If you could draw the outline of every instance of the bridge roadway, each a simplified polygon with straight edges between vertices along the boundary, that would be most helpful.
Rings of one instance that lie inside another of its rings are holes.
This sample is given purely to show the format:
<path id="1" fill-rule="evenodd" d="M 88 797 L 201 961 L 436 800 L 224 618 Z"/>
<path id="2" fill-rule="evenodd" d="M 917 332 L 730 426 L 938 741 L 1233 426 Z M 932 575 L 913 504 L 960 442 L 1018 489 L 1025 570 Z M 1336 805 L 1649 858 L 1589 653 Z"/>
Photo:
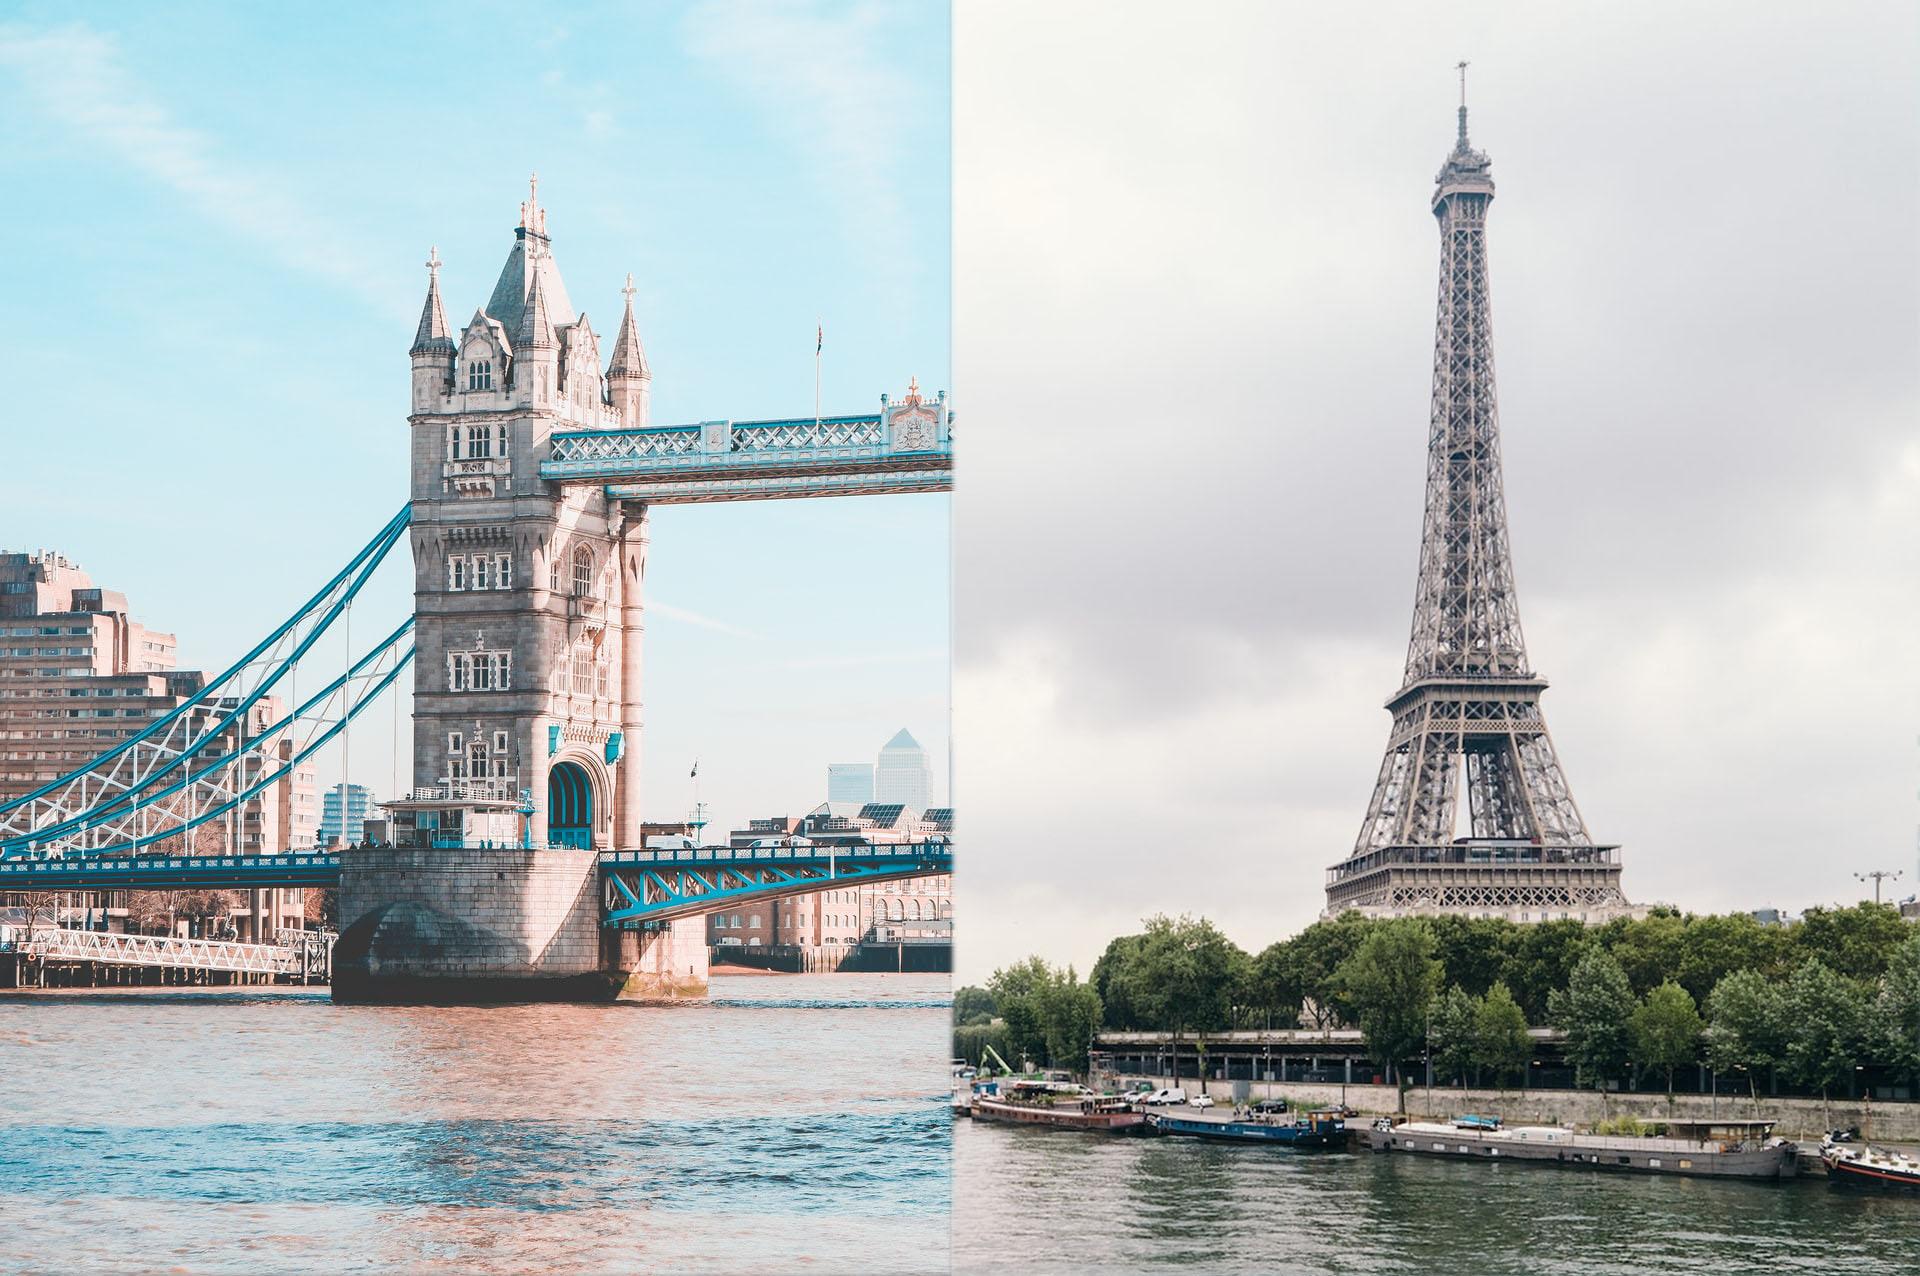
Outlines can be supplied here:
<path id="1" fill-rule="evenodd" d="M 598 859 L 603 887 L 603 926 L 631 929 L 701 914 L 742 902 L 781 898 L 831 888 L 951 873 L 953 848 L 946 840 L 919 843 L 738 848 L 719 847 L 603 852 Z M 196 856 L 96 855 L 0 861 L 0 892 L 126 889 L 253 889 L 273 887 L 337 887 L 341 876 L 340 852 L 254 856 Z"/>

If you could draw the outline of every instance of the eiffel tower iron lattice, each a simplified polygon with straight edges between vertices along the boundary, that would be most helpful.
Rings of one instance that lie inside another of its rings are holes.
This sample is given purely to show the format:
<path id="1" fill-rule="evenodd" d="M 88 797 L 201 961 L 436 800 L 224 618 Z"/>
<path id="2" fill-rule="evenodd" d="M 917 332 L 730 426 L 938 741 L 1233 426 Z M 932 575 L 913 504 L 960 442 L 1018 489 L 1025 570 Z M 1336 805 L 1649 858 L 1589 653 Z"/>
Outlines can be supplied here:
<path id="1" fill-rule="evenodd" d="M 1328 913 L 1354 908 L 1376 915 L 1460 911 L 1531 921 L 1563 916 L 1596 922 L 1630 909 L 1621 891 L 1618 847 L 1594 842 L 1572 795 L 1541 712 L 1539 697 L 1548 684 L 1530 669 L 1518 612 L 1502 487 L 1486 246 L 1486 214 L 1494 192 L 1489 158 L 1468 143 L 1464 82 L 1457 141 L 1436 179 L 1432 205 L 1442 240 L 1421 562 L 1403 686 L 1386 704 L 1393 721 L 1378 779 L 1353 853 L 1327 872 Z M 1463 769 L 1469 834 L 1455 836 Z"/>

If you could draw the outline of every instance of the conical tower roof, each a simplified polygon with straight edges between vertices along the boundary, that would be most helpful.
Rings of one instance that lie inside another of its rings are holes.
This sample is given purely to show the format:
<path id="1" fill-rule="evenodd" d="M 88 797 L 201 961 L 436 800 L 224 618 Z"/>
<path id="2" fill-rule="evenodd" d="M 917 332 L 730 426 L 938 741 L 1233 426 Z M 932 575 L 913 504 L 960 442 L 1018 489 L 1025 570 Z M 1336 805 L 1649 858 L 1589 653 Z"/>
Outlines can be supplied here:
<path id="1" fill-rule="evenodd" d="M 487 314 L 500 322 L 508 333 L 518 333 L 536 278 L 541 282 L 550 323 L 558 327 L 574 322 L 576 315 L 551 252 L 551 241 L 545 231 L 544 211 L 537 203 L 537 176 L 533 181 L 529 199 L 522 203 L 520 224 L 516 229 L 515 242 L 485 309 Z"/>
<path id="2" fill-rule="evenodd" d="M 438 285 L 438 271 L 440 264 L 436 247 L 431 250 L 427 265 L 430 271 L 429 289 L 410 354 L 452 351 L 455 347 L 445 315 Z"/>
<path id="3" fill-rule="evenodd" d="M 624 374 L 650 379 L 650 372 L 637 328 L 632 299 L 635 291 L 630 273 L 623 291 L 626 296 L 625 312 L 615 342 L 607 375 L 612 376 Z"/>
<path id="4" fill-rule="evenodd" d="M 519 351 L 541 348 L 551 348 L 557 344 L 554 322 L 547 302 L 545 280 L 537 271 L 532 278 L 531 289 L 513 334 L 514 350 Z"/>

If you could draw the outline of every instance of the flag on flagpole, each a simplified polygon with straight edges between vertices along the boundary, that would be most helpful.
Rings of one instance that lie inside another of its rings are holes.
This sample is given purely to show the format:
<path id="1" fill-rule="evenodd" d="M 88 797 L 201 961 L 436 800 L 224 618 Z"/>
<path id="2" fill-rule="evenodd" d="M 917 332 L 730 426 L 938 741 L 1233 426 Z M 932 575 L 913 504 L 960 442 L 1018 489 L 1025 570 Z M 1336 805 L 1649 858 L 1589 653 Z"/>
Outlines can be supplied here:
<path id="1" fill-rule="evenodd" d="M 817 325 L 816 340 L 816 355 L 820 354 L 823 347 L 824 331 L 823 324 Z"/>
<path id="2" fill-rule="evenodd" d="M 690 778 L 697 777 L 698 767 L 698 763 L 696 759 L 690 772 Z"/>

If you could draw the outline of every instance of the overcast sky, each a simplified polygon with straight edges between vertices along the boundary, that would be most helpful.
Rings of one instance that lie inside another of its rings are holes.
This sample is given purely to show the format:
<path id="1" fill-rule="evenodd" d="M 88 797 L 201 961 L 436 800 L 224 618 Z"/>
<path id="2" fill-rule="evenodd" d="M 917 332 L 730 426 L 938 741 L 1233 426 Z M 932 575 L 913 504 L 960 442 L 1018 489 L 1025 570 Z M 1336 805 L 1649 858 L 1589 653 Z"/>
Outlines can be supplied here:
<path id="1" fill-rule="evenodd" d="M 1522 615 L 1559 753 L 1592 831 L 1622 844 L 1628 897 L 1710 911 L 1860 898 L 1855 870 L 1916 867 L 1920 501 L 1916 28 L 1912 5 L 1755 6 L 1747 4 L 1409 5 L 1350 18 L 1327 6 L 967 2 L 955 23 L 955 370 L 968 424 L 956 508 L 956 737 L 966 850 L 959 977 L 970 982 L 1031 951 L 1081 966 L 1153 911 L 1204 913 L 1251 950 L 1298 930 L 1323 907 L 1323 871 L 1351 849 L 1379 763 L 1407 643 L 1420 526 L 1437 256 L 1431 180 L 1453 140 L 1456 60 L 1469 59 L 1472 134 L 1499 184 L 1489 231 L 1505 465 Z"/>
<path id="2" fill-rule="evenodd" d="M 825 323 L 822 405 L 826 413 L 875 411 L 882 392 L 948 388 L 948 30 L 943 8 L 873 4 L 579 3 L 555 10 L 498 0 L 289 8 L 223 0 L 164 6 L 22 0 L 0 4 L 0 221 L 15 248 L 0 301 L 7 392 L 0 418 L 0 551 L 54 547 L 127 596 L 140 622 L 178 634 L 185 668 L 224 668 L 333 573 L 406 499 L 409 348 L 425 293 L 427 248 L 438 245 L 448 319 L 461 325 L 486 301 L 506 257 L 532 170 L 571 299 L 610 344 L 628 271 L 652 373 L 655 423 L 805 415 L 813 409 L 816 322 Z M 946 792 L 949 499 L 926 495 L 663 509 L 652 518 L 643 785 L 649 820 L 684 816 L 695 757 L 717 830 L 824 801 L 827 763 L 870 759 L 904 725 L 933 751 L 937 793 Z M 392 714 L 382 705 L 353 737 L 353 779 L 392 791 Z M 354 611 L 359 641 L 389 630 L 411 604 L 399 554 Z M 339 749 L 321 754 L 321 782 L 338 782 Z M 344 658 L 324 643 L 313 658 L 332 677 Z"/>

